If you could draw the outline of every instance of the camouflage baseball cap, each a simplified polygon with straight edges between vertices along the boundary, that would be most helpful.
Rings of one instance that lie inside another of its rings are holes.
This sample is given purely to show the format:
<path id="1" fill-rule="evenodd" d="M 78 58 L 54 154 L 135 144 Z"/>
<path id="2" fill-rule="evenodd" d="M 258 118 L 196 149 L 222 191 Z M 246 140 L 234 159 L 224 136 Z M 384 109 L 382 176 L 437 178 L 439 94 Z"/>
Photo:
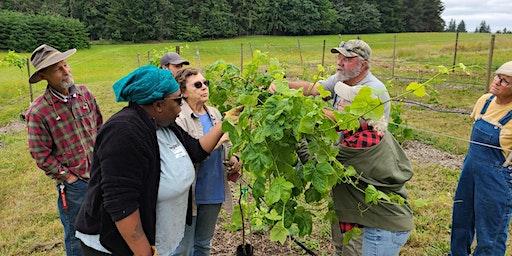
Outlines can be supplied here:
<path id="1" fill-rule="evenodd" d="M 330 49 L 332 53 L 339 53 L 345 56 L 346 57 L 352 57 L 359 56 L 366 60 L 369 60 L 371 55 L 371 49 L 369 45 L 365 42 L 361 40 L 359 40 L 353 39 L 355 40 L 351 40 L 344 42 L 343 40 L 340 44 L 339 47 Z"/>

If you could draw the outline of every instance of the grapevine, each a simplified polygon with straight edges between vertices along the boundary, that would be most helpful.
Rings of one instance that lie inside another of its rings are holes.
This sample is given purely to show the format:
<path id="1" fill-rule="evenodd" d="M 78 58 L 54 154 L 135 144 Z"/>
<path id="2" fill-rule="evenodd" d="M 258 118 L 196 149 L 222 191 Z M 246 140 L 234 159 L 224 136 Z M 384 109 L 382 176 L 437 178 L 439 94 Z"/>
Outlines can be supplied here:
<path id="1" fill-rule="evenodd" d="M 285 75 L 285 71 L 278 61 L 259 51 L 254 51 L 252 62 L 245 66 L 242 73 L 237 66 L 220 61 L 216 62 L 206 68 L 206 78 L 210 80 L 210 103 L 224 111 L 239 106 L 245 106 L 237 123 L 233 124 L 227 121 L 223 122 L 223 130 L 228 132 L 233 145 L 231 152 L 237 152 L 243 162 L 244 180 L 248 181 L 254 204 L 250 204 L 244 191 L 243 212 L 251 214 L 251 224 L 257 229 L 270 228 L 270 240 L 284 243 L 289 235 L 306 236 L 312 232 L 314 212 L 303 203 L 317 205 L 323 202 L 330 202 L 330 192 L 335 185 L 342 182 L 351 184 L 365 193 L 365 203 L 369 206 L 379 203 L 403 203 L 404 199 L 395 194 L 385 194 L 370 185 L 363 189 L 357 186 L 357 171 L 351 167 L 346 167 L 337 160 L 338 149 L 335 145 L 339 137 L 336 128 L 357 130 L 360 117 L 377 120 L 384 114 L 383 102 L 373 96 L 370 87 L 362 88 L 351 105 L 345 108 L 343 112 L 335 112 L 336 121 L 326 118 L 322 110 L 329 107 L 328 103 L 322 99 L 331 95 L 327 90 L 319 89 L 320 97 L 305 97 L 302 90 L 289 89 Z M 410 93 L 420 96 L 427 95 L 426 88 L 430 80 L 424 83 L 411 83 L 400 97 Z M 232 229 L 239 229 L 241 225 L 240 210 L 234 210 Z M 302 162 L 297 151 L 306 150 L 309 157 Z M 276 92 L 272 95 L 266 90 L 271 83 L 276 84 Z M 319 66 L 315 81 L 321 79 L 324 72 L 323 67 Z M 332 218 L 334 212 L 330 210 L 325 213 L 325 218 Z M 307 149 L 300 148 L 301 143 L 307 139 Z"/>

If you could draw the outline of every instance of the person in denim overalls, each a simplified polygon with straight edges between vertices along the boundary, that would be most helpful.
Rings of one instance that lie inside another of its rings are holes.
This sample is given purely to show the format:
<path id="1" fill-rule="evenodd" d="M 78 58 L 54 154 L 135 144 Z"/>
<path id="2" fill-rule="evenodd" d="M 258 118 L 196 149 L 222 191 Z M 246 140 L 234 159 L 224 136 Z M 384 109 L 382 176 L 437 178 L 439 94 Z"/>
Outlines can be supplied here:
<path id="1" fill-rule="evenodd" d="M 463 166 L 454 198 L 451 237 L 451 255 L 457 256 L 462 255 L 469 255 L 471 251 L 471 246 L 476 231 L 477 245 L 473 255 L 505 255 L 506 245 L 510 216 L 512 212 L 512 166 L 509 165 L 512 157 L 509 153 L 512 147 L 512 123 L 508 124 L 512 118 L 512 61 L 504 64 L 496 71 L 496 75 L 490 86 L 490 93 L 481 97 L 475 106 L 472 116 L 475 120 L 472 130 L 471 141 Z"/>

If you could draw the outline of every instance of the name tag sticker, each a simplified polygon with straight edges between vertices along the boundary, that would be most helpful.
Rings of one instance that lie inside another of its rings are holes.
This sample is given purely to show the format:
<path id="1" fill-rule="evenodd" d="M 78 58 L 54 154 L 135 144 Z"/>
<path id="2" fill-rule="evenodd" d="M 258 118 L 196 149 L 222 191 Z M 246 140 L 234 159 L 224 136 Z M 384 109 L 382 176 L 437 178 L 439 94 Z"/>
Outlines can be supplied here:
<path id="1" fill-rule="evenodd" d="M 169 146 L 170 150 L 172 151 L 176 158 L 186 157 L 187 153 L 183 146 L 182 146 L 178 144 L 174 144 Z"/>

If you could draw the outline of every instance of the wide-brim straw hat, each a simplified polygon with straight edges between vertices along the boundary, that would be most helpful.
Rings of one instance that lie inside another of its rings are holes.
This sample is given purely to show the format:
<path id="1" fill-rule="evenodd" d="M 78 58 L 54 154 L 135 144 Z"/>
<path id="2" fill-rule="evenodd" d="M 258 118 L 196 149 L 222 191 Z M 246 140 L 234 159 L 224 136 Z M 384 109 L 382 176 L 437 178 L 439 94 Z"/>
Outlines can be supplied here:
<path id="1" fill-rule="evenodd" d="M 32 64 L 36 69 L 34 73 L 30 76 L 29 81 L 31 83 L 36 83 L 41 80 L 40 73 L 41 70 L 68 58 L 70 56 L 76 52 L 76 49 L 71 49 L 64 52 L 61 52 L 54 48 L 48 45 L 44 44 L 35 49 L 32 54 L 30 60 Z"/>

